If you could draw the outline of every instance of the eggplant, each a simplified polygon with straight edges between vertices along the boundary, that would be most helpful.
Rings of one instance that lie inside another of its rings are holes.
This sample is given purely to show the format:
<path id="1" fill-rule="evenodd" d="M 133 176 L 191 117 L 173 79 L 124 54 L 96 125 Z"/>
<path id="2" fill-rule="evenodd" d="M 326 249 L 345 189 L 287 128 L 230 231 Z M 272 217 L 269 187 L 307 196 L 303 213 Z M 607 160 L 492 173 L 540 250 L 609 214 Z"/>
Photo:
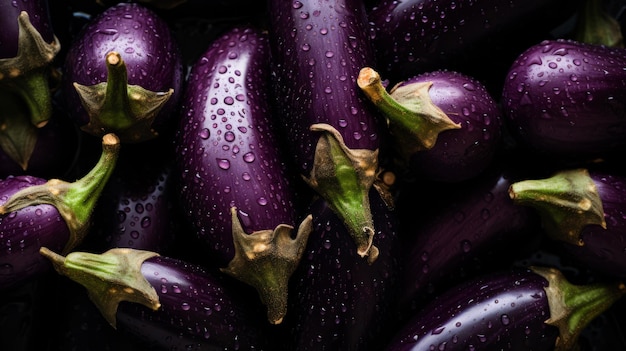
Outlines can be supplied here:
<path id="1" fill-rule="evenodd" d="M 115 248 L 99 254 L 87 252 L 75 251 L 63 256 L 43 247 L 40 253 L 52 262 L 58 273 L 84 286 L 93 302 L 111 326 L 142 340 L 144 345 L 151 348 L 166 349 L 205 350 L 264 349 L 267 342 L 261 332 L 262 321 L 255 318 L 254 304 L 246 303 L 219 273 L 179 259 L 160 255 L 154 252 L 127 248 Z"/>
<path id="2" fill-rule="evenodd" d="M 310 231 L 310 215 L 302 219 L 296 204 L 295 176 L 285 167 L 284 154 L 274 130 L 274 112 L 269 84 L 270 72 L 268 35 L 254 26 L 235 26 L 214 41 L 197 61 L 190 73 L 181 108 L 181 119 L 176 135 L 176 163 L 181 206 L 196 233 L 207 245 L 207 256 L 227 273 L 255 287 L 261 299 L 268 306 L 268 320 L 275 324 L 280 323 L 286 311 L 287 281 L 300 259 Z M 297 225 L 297 233 L 290 235 Z"/>
<path id="3" fill-rule="evenodd" d="M 499 93 L 502 82 L 502 75 L 506 73 L 507 65 L 524 49 L 542 39 L 552 38 L 550 31 L 569 19 L 577 10 L 577 1 L 555 0 L 520 0 L 503 2 L 495 1 L 445 0 L 408 0 L 399 2 L 392 0 L 379 0 L 369 12 L 372 40 L 379 63 L 378 71 L 393 82 L 424 72 L 441 69 L 447 69 L 463 72 L 484 82 L 492 94 Z"/>
<path id="4" fill-rule="evenodd" d="M 342 0 L 338 1 L 272 1 L 268 3 L 269 27 L 275 89 L 281 110 L 280 121 L 284 137 L 293 148 L 292 159 L 294 166 L 313 190 L 328 201 L 350 230 L 359 255 L 372 261 L 376 259 L 377 247 L 371 247 L 375 230 L 372 226 L 372 221 L 368 194 L 374 183 L 379 169 L 378 159 L 385 132 L 382 118 L 359 90 L 356 81 L 360 69 L 365 66 L 376 66 L 374 52 L 367 35 L 367 18 L 364 3 L 359 0 Z"/>
<path id="5" fill-rule="evenodd" d="M 89 21 L 72 42 L 64 61 L 64 93 L 68 112 L 80 128 L 85 132 L 98 137 L 107 133 L 115 133 L 123 143 L 137 143 L 156 138 L 162 133 L 167 133 L 172 129 L 183 85 L 183 69 L 180 49 L 168 24 L 154 12 L 139 4 L 123 2 L 108 8 Z"/>
<path id="6" fill-rule="evenodd" d="M 52 63 L 60 50 L 60 41 L 54 34 L 47 0 L 38 0 L 30 1 L 20 0 L 0 3 L 0 105 L 4 106 L 0 118 L 0 123 L 4 126 L 0 138 L 0 150 L 9 156 L 12 161 L 20 164 L 24 170 L 27 166 L 37 140 L 37 129 L 46 125 L 52 114 L 52 98 L 50 76 L 53 69 Z"/>
<path id="7" fill-rule="evenodd" d="M 446 182 L 459 182 L 476 176 L 486 169 L 491 163 L 501 142 L 502 127 L 500 110 L 495 100 L 480 81 L 460 72 L 441 70 L 423 73 L 400 82 L 387 93 L 380 76 L 375 70 L 369 67 L 363 67 L 360 72 L 357 83 L 369 98 L 386 116 L 397 152 L 400 156 L 402 165 L 419 178 Z"/>
<path id="8" fill-rule="evenodd" d="M 127 145 L 119 156 L 115 170 L 104 188 L 92 215 L 92 224 L 90 232 L 80 249 L 99 252 L 116 247 L 126 247 L 168 254 L 180 227 L 180 214 L 176 207 L 178 203 L 175 191 L 173 168 L 173 152 L 170 143 L 164 143 L 153 140 L 142 143 Z"/>
<path id="9" fill-rule="evenodd" d="M 536 250 L 542 242 L 542 235 L 539 217 L 532 209 L 515 204 L 510 198 L 508 193 L 510 185 L 521 178 L 521 172 L 509 169 L 490 171 L 473 182 L 457 188 L 456 192 L 446 195 L 444 204 L 436 209 L 433 214 L 421 214 L 421 208 L 408 209 L 408 204 L 416 198 L 411 193 L 398 200 L 399 206 L 406 206 L 401 217 L 403 225 L 403 273 L 400 283 L 400 293 L 395 307 L 401 320 L 414 313 L 438 295 L 458 282 L 511 263 L 525 252 Z M 429 198 L 421 194 L 422 201 L 429 202 Z"/>
<path id="10" fill-rule="evenodd" d="M 586 267 L 607 276 L 626 277 L 626 254 L 624 247 L 626 222 L 623 215 L 626 202 L 626 178 L 618 173 L 599 169 L 578 168 L 561 170 L 546 178 L 520 180 L 510 185 L 509 195 L 517 205 L 530 207 L 540 214 L 545 234 L 556 242 L 562 255 L 571 259 Z"/>
<path id="11" fill-rule="evenodd" d="M 292 277 L 290 284 L 290 297 L 289 310 L 279 335 L 288 335 L 289 342 L 285 350 L 380 350 L 391 333 L 392 321 L 391 301 L 396 297 L 399 277 L 402 268 L 399 261 L 398 232 L 398 223 L 395 211 L 389 209 L 377 191 L 370 191 L 373 218 L 377 231 L 374 237 L 374 243 L 381 250 L 378 259 L 371 264 L 364 260 L 353 250 L 349 232 L 342 221 L 324 199 L 319 198 L 312 202 L 310 212 L 313 216 L 313 229 L 300 265 Z"/>
<path id="12" fill-rule="evenodd" d="M 625 106 L 622 101 L 626 92 L 626 49 L 609 47 L 567 40 L 546 40 L 527 48 L 512 64 L 506 78 L 501 100 L 504 121 L 509 127 L 514 138 L 529 152 L 552 159 L 561 158 L 570 162 L 583 162 L 606 155 L 612 150 L 625 144 L 626 129 Z"/>
<path id="13" fill-rule="evenodd" d="M 107 134 L 102 139 L 102 153 L 99 162 L 83 177 L 71 183 L 57 178 L 47 180 L 29 175 L 17 176 L 10 176 L 0 181 L 0 234 L 2 250 L 0 250 L 0 266 L 4 272 L 0 276 L 0 289 L 4 290 L 21 284 L 52 269 L 51 265 L 39 255 L 39 248 L 45 245 L 59 251 L 68 252 L 81 243 L 89 230 L 92 211 L 115 166 L 119 150 L 119 139 L 113 134 Z"/>
<path id="14" fill-rule="evenodd" d="M 563 351 L 575 349 L 581 331 L 600 314 L 608 309 L 625 294 L 626 288 L 623 283 L 606 282 L 581 285 L 570 284 L 559 270 L 555 268 L 537 266 L 526 269 L 506 269 L 463 282 L 443 294 L 415 315 L 397 334 L 385 349 L 389 351 L 410 350 L 527 350 Z"/>

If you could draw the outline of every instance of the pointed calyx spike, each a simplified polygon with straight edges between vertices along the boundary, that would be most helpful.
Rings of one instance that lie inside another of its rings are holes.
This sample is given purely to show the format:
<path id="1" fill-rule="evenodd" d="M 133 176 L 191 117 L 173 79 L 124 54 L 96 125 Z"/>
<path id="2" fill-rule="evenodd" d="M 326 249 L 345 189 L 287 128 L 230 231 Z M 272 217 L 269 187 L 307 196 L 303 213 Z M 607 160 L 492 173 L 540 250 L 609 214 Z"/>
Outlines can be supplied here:
<path id="1" fill-rule="evenodd" d="M 151 127 L 158 114 L 174 92 L 172 88 L 164 92 L 154 92 L 137 85 L 128 85 L 127 67 L 121 55 L 116 52 L 109 52 L 105 59 L 108 71 L 107 81 L 89 86 L 74 83 L 75 88 L 90 119 L 86 125 L 80 126 L 82 130 L 92 135 L 99 136 L 109 133 L 115 133 L 123 143 L 135 143 L 156 138 L 159 134 Z"/>
<path id="2" fill-rule="evenodd" d="M 0 148 L 3 151 L 24 170 L 28 170 L 28 165 L 36 144 L 39 134 L 39 129 L 31 123 L 30 115 L 28 111 L 15 94 L 4 94 L 0 91 L 0 106 L 2 106 L 2 112 L 0 112 Z"/>
<path id="3" fill-rule="evenodd" d="M 116 324 L 116 314 L 119 303 L 125 301 L 143 304 L 147 307 L 156 310 L 160 308 L 159 297 L 155 290 L 141 273 L 141 266 L 145 260 L 159 255 L 154 252 L 125 248 L 115 248 L 100 254 L 74 251 L 63 257 L 42 246 L 40 253 L 51 261 L 58 273 L 84 286 L 87 290 L 90 298 L 98 308 L 106 320 L 115 328 Z"/>
<path id="4" fill-rule="evenodd" d="M 48 68 L 60 49 L 60 42 L 55 35 L 53 43 L 47 43 L 31 22 L 27 12 L 22 11 L 18 17 L 18 43 L 17 56 L 10 58 L 0 58 L 0 86 L 19 95 L 25 102 L 29 110 L 31 123 L 37 127 L 43 127 L 50 118 L 52 109 L 50 88 L 48 83 L 49 73 Z M 0 94 L 4 93 L 0 89 Z"/>
<path id="5" fill-rule="evenodd" d="M 68 226 L 70 237 L 62 253 L 67 253 L 82 242 L 89 228 L 91 215 L 99 198 L 115 167 L 119 155 L 120 141 L 114 134 L 107 134 L 102 139 L 102 152 L 98 162 L 91 171 L 80 179 L 72 183 L 57 179 L 50 179 L 46 183 L 25 188 L 13 194 L 4 204 L 0 205 L 0 215 L 20 210 L 26 207 L 41 204 L 48 204 L 55 207 Z"/>
<path id="6" fill-rule="evenodd" d="M 544 323 L 558 327 L 559 333 L 555 346 L 555 351 L 566 351 L 573 350 L 579 336 L 583 329 L 588 326 L 591 321 L 609 308 L 626 293 L 626 287 L 622 282 L 608 283 L 598 283 L 586 285 L 574 285 L 568 282 L 561 272 L 557 269 L 545 267 L 530 267 L 532 271 L 543 277 L 549 282 L 545 289 L 551 315 Z"/>
<path id="7" fill-rule="evenodd" d="M 374 262 L 377 257 L 378 251 L 372 244 L 375 231 L 370 207 L 369 192 L 376 180 L 378 169 L 378 150 L 356 149 L 351 149 L 347 147 L 340 133 L 333 127 L 327 124 L 314 124 L 309 129 L 322 133 L 316 146 L 313 166 L 309 178 L 303 177 L 306 183 L 328 202 L 330 207 L 345 224 L 357 247 L 357 253 L 362 257 L 368 256 L 368 262 Z"/>
<path id="8" fill-rule="evenodd" d="M 271 324 L 280 324 L 287 312 L 288 281 L 293 272 L 297 268 L 305 249 L 310 234 L 312 230 L 312 216 L 308 215 L 299 226 L 295 238 L 291 239 L 291 234 L 294 228 L 286 224 L 280 224 L 274 229 L 256 231 L 250 234 L 245 233 L 238 216 L 236 207 L 231 207 L 232 231 L 235 253 L 233 258 L 226 268 L 222 268 L 221 271 L 230 275 L 256 289 L 262 302 L 266 305 L 268 319 Z"/>
<path id="9" fill-rule="evenodd" d="M 606 229 L 603 205 L 596 186 L 587 169 L 562 170 L 549 178 L 524 180 L 513 183 L 509 189 L 509 195 L 515 203 L 535 208 L 540 215 L 547 234 L 553 239 L 568 242 L 575 245 L 584 245 L 581 236 L 581 232 L 586 225 L 597 225 Z"/>
<path id="10" fill-rule="evenodd" d="M 357 83 L 364 93 L 383 114 L 387 120 L 391 132 L 395 137 L 394 142 L 400 146 L 401 155 L 406 158 L 418 151 L 430 149 L 435 145 L 438 135 L 445 130 L 462 128 L 460 124 L 454 122 L 436 105 L 432 101 L 428 92 L 432 85 L 431 81 L 403 85 L 398 84 L 388 93 L 382 82 L 380 75 L 373 68 L 365 67 L 360 70 Z"/>

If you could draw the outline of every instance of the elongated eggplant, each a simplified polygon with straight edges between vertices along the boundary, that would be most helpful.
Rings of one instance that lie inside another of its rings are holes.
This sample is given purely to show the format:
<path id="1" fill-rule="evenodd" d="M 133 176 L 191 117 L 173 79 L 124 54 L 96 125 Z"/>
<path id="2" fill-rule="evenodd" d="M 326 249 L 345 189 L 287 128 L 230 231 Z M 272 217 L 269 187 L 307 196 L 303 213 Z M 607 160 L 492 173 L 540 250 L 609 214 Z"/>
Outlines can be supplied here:
<path id="1" fill-rule="evenodd" d="M 396 306 L 400 319 L 404 319 L 433 299 L 438 295 L 458 282 L 512 262 L 524 253 L 536 250 L 541 242 L 542 235 L 539 217 L 533 210 L 516 204 L 510 199 L 508 191 L 511 184 L 522 176 L 512 169 L 502 170 L 491 170 L 471 183 L 459 187 L 456 193 L 445 196 L 446 202 L 432 215 L 420 216 L 421 208 L 404 208 L 400 218 L 403 222 L 404 248 L 402 257 L 404 269 L 400 285 L 400 294 Z M 408 200 L 401 197 L 398 201 L 398 206 L 408 206 L 415 197 L 409 194 Z M 422 194 L 423 201 L 429 200 Z"/>
<path id="2" fill-rule="evenodd" d="M 394 211 L 390 211 L 378 193 L 373 188 L 370 192 L 373 218 L 377 231 L 374 237 L 374 243 L 381 250 L 378 259 L 370 264 L 361 258 L 352 247 L 347 228 L 325 200 L 319 199 L 311 204 L 311 213 L 313 217 L 313 231 L 310 236 L 301 264 L 292 277 L 289 310 L 284 323 L 285 330 L 279 335 L 290 335 L 290 342 L 286 350 L 380 350 L 391 333 L 391 302 L 396 296 L 399 273 L 402 268 L 398 259 L 398 223 Z"/>
<path id="3" fill-rule="evenodd" d="M 64 92 L 69 113 L 84 132 L 97 136 L 112 132 L 117 134 L 122 142 L 140 142 L 155 138 L 161 133 L 166 133 L 171 130 L 175 113 L 182 91 L 183 74 L 182 59 L 179 47 L 167 23 L 152 11 L 137 3 L 121 2 L 98 14 L 84 27 L 73 41 L 64 61 Z"/>
<path id="4" fill-rule="evenodd" d="M 367 36 L 367 19 L 363 2 L 358 0 L 334 1 L 269 1 L 269 29 L 272 48 L 276 91 L 280 103 L 282 128 L 285 137 L 293 147 L 293 159 L 295 166 L 311 188 L 327 200 L 329 204 L 344 221 L 352 234 L 357 252 L 371 260 L 375 260 L 377 249 L 371 247 L 375 230 L 372 225 L 368 193 L 374 182 L 379 168 L 378 159 L 384 133 L 382 118 L 359 90 L 356 81 L 360 68 L 367 66 L 376 66 L 374 53 Z"/>
<path id="5" fill-rule="evenodd" d="M 381 74 L 394 82 L 424 72 L 440 69 L 448 69 L 464 72 L 485 82 L 493 93 L 499 92 L 502 79 L 502 74 L 506 73 L 508 63 L 529 45 L 543 39 L 550 38 L 549 31 L 558 26 L 577 11 L 576 1 L 556 0 L 547 1 L 537 0 L 517 0 L 504 3 L 498 1 L 442 0 L 409 0 L 400 2 L 392 0 L 379 0 L 369 13 L 373 36 L 372 40 L 377 53 Z M 532 21 L 532 27 L 527 24 Z"/>
<path id="6" fill-rule="evenodd" d="M 558 351 L 573 350 L 581 331 L 597 316 L 608 309 L 625 294 L 626 288 L 622 283 L 600 283 L 585 285 L 574 285 L 568 282 L 560 271 L 554 268 L 530 267 L 530 269 L 504 270 L 467 281 L 449 290 L 416 314 L 396 336 L 386 349 L 390 351 L 409 350 L 533 350 Z"/>
<path id="7" fill-rule="evenodd" d="M 310 231 L 310 216 L 298 224 L 301 216 L 295 205 L 296 190 L 293 181 L 297 178 L 284 166 L 286 157 L 275 134 L 270 89 L 269 45 L 266 34 L 251 26 L 235 26 L 214 41 L 199 59 L 191 71 L 181 109 L 181 118 L 176 140 L 176 153 L 181 203 L 198 236 L 207 243 L 207 256 L 227 273 L 255 287 L 258 291 L 261 299 L 268 306 L 268 318 L 271 323 L 280 323 L 286 311 L 287 281 L 300 259 Z M 290 234 L 296 225 L 299 229 L 293 239 Z"/>
<path id="8" fill-rule="evenodd" d="M 623 117 L 626 106 L 622 103 L 626 89 L 626 49 L 609 47 L 577 42 L 569 40 L 547 40 L 530 47 L 515 60 L 509 70 L 502 93 L 503 116 L 513 135 L 524 146 L 532 152 L 554 158 L 558 156 L 574 161 L 581 161 L 605 155 L 614 148 L 625 145 L 626 139 L 626 121 Z"/>
<path id="9" fill-rule="evenodd" d="M 557 172 L 548 178 L 519 180 L 511 185 L 509 192 L 512 199 L 516 204 L 531 207 L 541 215 L 544 230 L 549 237 L 557 242 L 563 254 L 588 268 L 609 276 L 626 277 L 626 252 L 624 248 L 626 222 L 623 215 L 626 202 L 626 178 L 622 175 L 603 170 L 577 169 L 568 169 Z"/>
<path id="10" fill-rule="evenodd" d="M 487 168 L 494 158 L 501 140 L 501 112 L 494 99 L 483 84 L 474 78 L 459 72 L 442 70 L 423 73 L 400 82 L 387 93 L 379 74 L 371 68 L 366 67 L 360 70 L 358 84 L 373 102 L 387 117 L 397 152 L 400 154 L 405 167 L 420 178 L 445 182 L 459 182 L 476 176 Z"/>
<path id="11" fill-rule="evenodd" d="M 254 310 L 227 283 L 220 278 L 219 272 L 209 271 L 200 266 L 152 252 L 127 248 L 112 249 L 100 254 L 75 251 L 64 257 L 44 247 L 40 253 L 53 263 L 57 272 L 84 286 L 92 300 L 107 321 L 115 328 L 129 333 L 142 340 L 151 348 L 197 350 L 264 349 L 267 342 L 261 332 L 262 319 L 255 318 Z"/>
<path id="12" fill-rule="evenodd" d="M 3 274 L 0 275 L 0 289 L 6 289 L 20 284 L 52 268 L 50 264 L 39 254 L 39 248 L 45 245 L 63 252 L 68 252 L 81 243 L 89 229 L 92 211 L 101 193 L 115 166 L 119 150 L 119 140 L 113 133 L 102 137 L 102 154 L 99 161 L 88 174 L 72 183 L 56 178 L 48 180 L 31 176 L 11 176 L 0 181 L 0 231 L 2 246 L 0 253 L 0 266 Z"/>

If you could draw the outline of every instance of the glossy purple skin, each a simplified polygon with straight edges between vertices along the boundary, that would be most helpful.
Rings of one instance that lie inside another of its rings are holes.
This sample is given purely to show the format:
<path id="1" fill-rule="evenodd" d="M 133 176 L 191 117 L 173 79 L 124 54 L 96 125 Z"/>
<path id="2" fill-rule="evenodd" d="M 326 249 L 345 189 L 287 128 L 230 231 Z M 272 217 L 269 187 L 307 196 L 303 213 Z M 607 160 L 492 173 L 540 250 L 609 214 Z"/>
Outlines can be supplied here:
<path id="1" fill-rule="evenodd" d="M 176 138 L 176 160 L 182 206 L 199 237 L 208 243 L 212 258 L 224 266 L 234 257 L 231 208 L 236 205 L 245 233 L 262 230 L 274 230 L 280 223 L 297 227 L 294 205 L 294 191 L 291 181 L 293 176 L 288 173 L 273 125 L 275 116 L 272 109 L 270 90 L 269 50 L 266 34 L 253 27 L 235 26 L 213 42 L 192 68 L 181 109 L 182 116 Z"/>
<path id="2" fill-rule="evenodd" d="M 289 310 L 283 323 L 290 330 L 285 332 L 292 336 L 292 343 L 285 350 L 380 350 L 382 341 L 388 337 L 391 315 L 390 305 L 397 292 L 397 279 L 401 268 L 397 259 L 398 251 L 398 224 L 394 211 L 389 211 L 376 192 L 372 190 L 370 194 L 374 223 L 377 230 L 374 237 L 374 245 L 380 249 L 380 256 L 370 265 L 355 252 L 353 242 L 348 239 L 349 235 L 341 221 L 323 200 L 316 200 L 311 207 L 313 218 L 313 229 L 299 267 L 291 276 Z"/>
<path id="3" fill-rule="evenodd" d="M 466 180 L 476 176 L 486 169 L 491 163 L 501 143 L 502 126 L 500 109 L 496 102 L 483 84 L 474 78 L 460 72 L 439 70 L 424 73 L 404 81 L 401 85 L 405 85 L 418 82 L 433 82 L 429 95 L 434 104 L 443 110 L 453 122 L 461 124 L 461 128 L 449 130 L 440 133 L 433 148 L 417 152 L 411 157 L 410 167 L 418 176 L 430 180 L 449 182 L 456 182 Z"/>
<path id="4" fill-rule="evenodd" d="M 626 98 L 626 49 L 613 48 L 562 40 L 540 42 L 529 48 L 514 61 L 507 75 L 502 95 L 503 116 L 515 137 L 531 150 L 548 155 L 563 155 L 598 156 L 626 143 L 626 106 L 623 102 Z"/>
<path id="5" fill-rule="evenodd" d="M 175 91 L 155 118 L 153 127 L 158 131 L 172 119 L 182 92 L 183 78 L 182 56 L 177 42 L 168 24 L 153 11 L 139 4 L 122 2 L 100 13 L 84 26 L 72 41 L 64 62 L 64 93 L 66 97 L 66 106 L 71 117 L 81 126 L 89 122 L 89 117 L 81 102 L 77 93 L 72 84 L 76 82 L 83 85 L 94 85 L 106 81 L 108 76 L 105 58 L 108 52 L 115 51 L 120 53 L 127 67 L 129 85 L 137 85 L 154 92 L 166 92 L 171 88 Z"/>
<path id="6" fill-rule="evenodd" d="M 18 0 L 14 1 L 4 1 L 0 2 L 0 59 L 16 57 L 18 49 L 18 23 L 17 19 L 21 11 L 26 11 L 32 24 L 39 32 L 44 40 L 48 43 L 54 42 L 54 33 L 51 21 L 47 0 Z"/>
<path id="7" fill-rule="evenodd" d="M 527 270 L 505 271 L 494 273 L 469 280 L 447 291 L 417 313 L 395 336 L 385 350 L 389 351 L 424 350 L 443 350 L 450 351 L 471 350 L 482 351 L 491 350 L 548 351 L 553 350 L 558 334 L 558 329 L 543 322 L 550 317 L 550 311 L 544 287 L 548 285 L 547 280 L 535 273 Z"/>
<path id="8" fill-rule="evenodd" d="M 117 330 L 127 332 L 142 340 L 145 345 L 161 349 L 202 350 L 262 350 L 267 341 L 261 332 L 262 321 L 264 314 L 260 310 L 256 310 L 240 298 L 233 287 L 219 277 L 219 273 L 208 271 L 196 265 L 170 257 L 159 256 L 145 260 L 141 267 L 141 273 L 156 290 L 161 306 L 159 310 L 154 311 L 140 304 L 123 302 L 119 305 L 117 313 Z"/>
<path id="9" fill-rule="evenodd" d="M 595 184 L 602 203 L 607 227 L 605 230 L 598 225 L 588 225 L 583 228 L 580 235 L 584 243 L 584 246 L 577 246 L 564 242 L 558 242 L 559 248 L 565 256 L 592 270 L 607 276 L 626 277 L 626 177 L 611 172 L 590 170 L 590 176 Z"/>
<path id="10" fill-rule="evenodd" d="M 567 19 L 576 9 L 575 2 L 564 0 L 515 0 L 503 2 L 499 1 L 451 0 L 379 0 L 368 14 L 372 33 L 372 39 L 380 65 L 379 70 L 383 76 L 392 80 L 432 70 L 446 68 L 458 70 L 462 67 L 474 71 L 472 66 L 464 66 L 465 62 L 481 58 L 474 63 L 482 67 L 479 71 L 485 73 L 484 66 L 493 69 L 499 65 L 498 61 L 508 56 L 503 47 L 515 47 L 539 31 L 544 39 L 549 30 L 557 26 Z"/>
<path id="11" fill-rule="evenodd" d="M 269 28 L 276 89 L 282 112 L 280 116 L 285 136 L 293 148 L 293 157 L 300 172 L 308 176 L 311 169 L 316 145 L 321 133 L 308 130 L 311 125 L 317 123 L 326 123 L 338 130 L 348 148 L 374 150 L 380 147 L 382 134 L 381 117 L 357 86 L 356 82 L 360 69 L 367 66 L 376 67 L 374 53 L 367 36 L 365 8 L 361 0 L 346 0 L 332 1 L 269 1 Z"/>
<path id="12" fill-rule="evenodd" d="M 511 262 L 524 252 L 537 249 L 542 234 L 539 217 L 533 210 L 513 203 L 508 194 L 509 185 L 516 179 L 514 175 L 501 171 L 488 173 L 473 183 L 466 186 L 464 191 L 447 196 L 445 205 L 431 216 L 416 218 L 417 214 L 415 209 L 403 215 L 412 222 L 405 223 L 405 240 L 403 260 L 404 270 L 400 285 L 400 295 L 397 309 L 399 314 L 405 317 L 421 307 L 446 289 L 460 281 Z"/>
<path id="13" fill-rule="evenodd" d="M 172 159 L 162 146 L 149 141 L 141 144 L 128 145 L 120 155 L 114 171 L 98 201 L 92 217 L 92 228 L 86 244 L 94 251 L 101 252 L 117 247 L 125 247 L 156 252 L 163 254 L 167 253 L 177 232 L 177 218 L 174 178 L 172 168 Z"/>
<path id="14" fill-rule="evenodd" d="M 50 261 L 39 253 L 39 249 L 43 246 L 48 247 L 57 251 L 62 251 L 69 239 L 69 230 L 65 222 L 55 207 L 46 203 L 41 205 L 29 206 L 23 209 L 0 216 L 0 291 L 11 288 L 32 279 L 38 275 L 53 270 Z M 29 176 L 10 176 L 0 181 L 0 204 L 4 204 L 11 195 L 24 188 L 45 183 L 45 179 Z"/>

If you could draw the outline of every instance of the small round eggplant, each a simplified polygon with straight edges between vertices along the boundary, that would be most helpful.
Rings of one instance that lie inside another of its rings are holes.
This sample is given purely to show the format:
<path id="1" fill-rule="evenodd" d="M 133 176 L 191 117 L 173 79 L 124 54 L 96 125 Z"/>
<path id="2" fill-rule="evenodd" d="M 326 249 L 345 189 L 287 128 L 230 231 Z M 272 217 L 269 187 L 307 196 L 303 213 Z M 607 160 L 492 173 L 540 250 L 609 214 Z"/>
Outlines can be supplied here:
<path id="1" fill-rule="evenodd" d="M 220 278 L 219 273 L 206 270 L 200 266 L 152 252 L 127 248 L 115 248 L 100 254 L 75 251 L 64 257 L 44 247 L 40 253 L 52 262 L 57 272 L 84 286 L 91 299 L 111 326 L 140 338 L 148 347 L 161 349 L 208 350 L 263 349 L 267 341 L 262 333 L 262 320 L 255 317 L 256 309 L 247 304 L 227 282 Z"/>
<path id="2" fill-rule="evenodd" d="M 362 257 L 370 255 L 375 259 L 377 248 L 371 248 L 374 232 L 368 195 L 379 171 L 378 156 L 386 131 L 382 124 L 383 120 L 355 84 L 360 69 L 365 66 L 375 66 L 373 49 L 367 36 L 367 19 L 365 6 L 361 0 L 341 0 L 337 1 L 271 1 L 268 8 L 270 41 L 272 48 L 272 61 L 275 79 L 274 84 L 281 111 L 280 120 L 284 137 L 292 147 L 292 159 L 295 167 L 312 189 L 325 199 L 350 229 L 357 251 Z"/>
<path id="3" fill-rule="evenodd" d="M 207 244 L 207 256 L 227 273 L 255 287 L 258 291 L 261 299 L 268 306 L 268 318 L 271 323 L 279 324 L 286 312 L 287 280 L 299 262 L 310 231 L 310 216 L 299 224 L 297 234 L 292 238 L 291 233 L 300 218 L 296 204 L 295 174 L 290 174 L 285 164 L 286 155 L 275 133 L 270 89 L 269 48 L 266 34 L 253 26 L 235 26 L 215 40 L 192 68 L 181 108 L 181 118 L 176 140 L 176 159 L 182 209 L 200 237 Z"/>
<path id="4" fill-rule="evenodd" d="M 390 351 L 410 350 L 417 351 L 442 350 L 450 351 L 471 350 L 568 351 L 574 349 L 581 331 L 595 318 L 610 307 L 624 295 L 626 288 L 622 283 L 600 283 L 584 285 L 574 285 L 568 282 L 557 268 L 531 267 L 530 269 L 508 270 L 496 272 L 469 280 L 447 291 L 417 313 L 396 335 L 385 350 Z"/>
<path id="5" fill-rule="evenodd" d="M 544 230 L 547 235 L 557 243 L 561 253 L 588 268 L 609 276 L 626 277 L 626 221 L 624 217 L 626 202 L 626 178 L 621 175 L 601 170 L 579 169 L 561 170 L 548 178 L 521 180 L 510 185 L 509 193 L 515 204 L 531 207 L 541 215 Z"/>
<path id="6" fill-rule="evenodd" d="M 311 205 L 311 212 L 313 216 L 313 229 L 302 260 L 290 283 L 290 299 L 289 310 L 284 323 L 287 330 L 280 335 L 291 335 L 288 350 L 380 350 L 395 324 L 392 319 L 391 304 L 397 294 L 397 284 L 401 267 L 398 258 L 398 222 L 394 211 L 389 209 L 376 190 L 370 190 L 373 219 L 377 231 L 374 237 L 374 243 L 380 250 L 378 258 L 372 262 L 368 262 L 360 257 L 352 247 L 347 228 L 325 200 L 317 199 Z"/>
<path id="7" fill-rule="evenodd" d="M 0 101 L 2 105 L 13 97 L 8 92 L 16 93 L 25 103 L 29 111 L 27 120 L 36 127 L 41 127 L 45 125 L 50 117 L 52 107 L 49 83 L 49 69 L 60 48 L 61 44 L 54 33 L 47 0 L 18 0 L 14 1 L 5 1 L 0 4 Z M 11 118 L 2 112 L 0 119 Z"/>
<path id="8" fill-rule="evenodd" d="M 459 182 L 477 176 L 491 164 L 501 140 L 501 115 L 499 107 L 484 85 L 474 78 L 459 72 L 442 70 L 423 73 L 401 82 L 394 86 L 388 94 L 383 85 L 379 74 L 369 67 L 360 70 L 358 83 L 361 88 L 387 118 L 396 149 L 404 166 L 420 178 L 445 182 Z"/>
<path id="9" fill-rule="evenodd" d="M 84 132 L 97 136 L 112 132 L 124 143 L 140 142 L 154 138 L 170 130 L 181 93 L 183 80 L 182 58 L 178 45 L 167 23 L 152 11 L 139 4 L 122 2 L 100 13 L 81 29 L 72 43 L 64 62 L 64 90 L 68 112 Z"/>
<path id="10" fill-rule="evenodd" d="M 517 58 L 510 67 L 502 93 L 503 119 L 515 138 L 530 151 L 550 157 L 561 157 L 581 161 L 603 156 L 615 148 L 626 144 L 626 106 L 623 102 L 626 98 L 626 49 L 609 47 L 566 40 L 547 40 L 530 47 Z"/>
<path id="11" fill-rule="evenodd" d="M 39 248 L 45 245 L 66 253 L 81 243 L 89 229 L 92 211 L 101 193 L 115 166 L 119 150 L 119 139 L 110 133 L 102 137 L 102 153 L 99 161 L 87 175 L 72 183 L 57 179 L 46 180 L 41 178 L 29 176 L 10 176 L 0 182 L 0 266 L 2 270 L 0 277 L 0 289 L 7 289 L 22 283 L 41 273 L 48 271 L 52 266 L 38 254 Z"/>

